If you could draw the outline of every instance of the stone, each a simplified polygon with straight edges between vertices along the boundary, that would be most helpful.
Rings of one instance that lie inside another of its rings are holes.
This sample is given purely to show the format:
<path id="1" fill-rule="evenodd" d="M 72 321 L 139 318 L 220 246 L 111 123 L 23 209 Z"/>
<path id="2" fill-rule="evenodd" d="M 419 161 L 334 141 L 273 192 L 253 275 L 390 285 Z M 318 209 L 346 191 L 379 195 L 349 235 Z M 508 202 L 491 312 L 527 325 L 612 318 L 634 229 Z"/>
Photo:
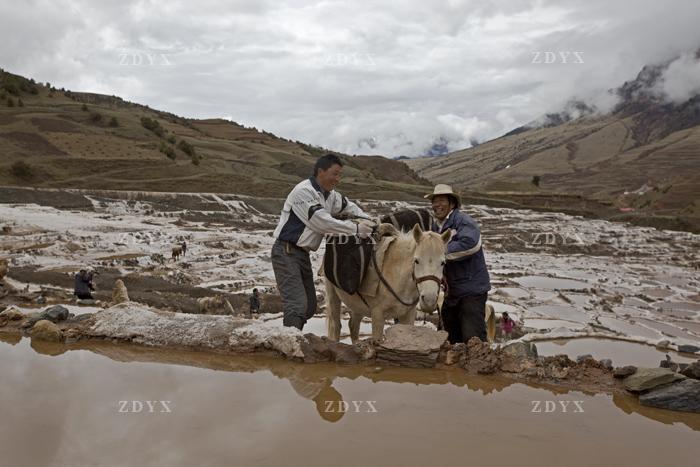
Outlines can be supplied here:
<path id="1" fill-rule="evenodd" d="M 361 359 L 362 355 L 360 351 L 353 345 L 348 344 L 344 343 L 335 343 L 331 347 L 333 354 L 334 360 L 336 363 L 347 364 L 354 364 L 358 363 Z"/>
<path id="2" fill-rule="evenodd" d="M 520 358 L 532 358 L 536 359 L 538 355 L 537 349 L 535 344 L 531 342 L 514 342 L 503 347 L 502 351 L 505 355 L 509 355 L 513 357 Z"/>
<path id="3" fill-rule="evenodd" d="M 55 305 L 48 308 L 42 312 L 43 319 L 45 319 L 55 323 L 66 320 L 69 316 L 69 310 L 61 305 Z"/>
<path id="4" fill-rule="evenodd" d="M 694 345 L 688 344 L 684 344 L 682 345 L 678 345 L 678 350 L 679 352 L 690 353 L 696 353 L 700 351 L 700 347 Z"/>
<path id="5" fill-rule="evenodd" d="M 629 365 L 628 366 L 618 367 L 613 370 L 613 376 L 616 378 L 625 378 L 633 374 L 637 371 L 637 367 Z"/>
<path id="6" fill-rule="evenodd" d="M 469 372 L 475 372 L 478 374 L 491 374 L 500 369 L 503 363 L 503 354 L 501 349 L 492 349 L 489 343 L 483 342 L 477 337 L 471 337 L 466 345 L 467 349 L 462 367 Z"/>
<path id="7" fill-rule="evenodd" d="M 305 340 L 301 344 L 301 349 L 304 356 L 303 358 L 305 363 L 315 363 L 321 361 L 331 361 L 331 353 L 329 347 L 329 340 L 311 333 L 304 334 Z"/>
<path id="8" fill-rule="evenodd" d="M 700 381 L 693 379 L 684 379 L 684 380 L 663 386 L 658 387 L 645 394 L 640 395 L 639 402 L 643 405 L 678 411 L 700 413 Z"/>
<path id="9" fill-rule="evenodd" d="M 124 283 L 120 278 L 115 281 L 114 287 L 112 293 L 112 303 L 116 304 L 128 302 L 130 301 L 127 289 Z"/>
<path id="10" fill-rule="evenodd" d="M 0 315 L 0 321 L 17 321 L 26 318 L 25 314 L 15 308 L 11 307 L 3 311 Z"/>
<path id="11" fill-rule="evenodd" d="M 60 305 L 56 305 L 49 307 L 41 312 L 31 315 L 28 322 L 26 323 L 26 327 L 31 327 L 38 322 L 42 320 L 47 320 L 56 323 L 68 319 L 70 314 L 67 308 Z"/>
<path id="12" fill-rule="evenodd" d="M 106 309 L 92 315 L 93 325 L 83 331 L 86 337 L 114 339 L 121 340 L 158 347 L 185 347 L 214 350 L 232 353 L 247 353 L 257 351 L 274 351 L 288 358 L 304 358 L 301 345 L 305 340 L 299 329 L 281 326 L 277 324 L 225 315 L 207 315 L 169 312 L 152 308 L 133 302 L 125 302 Z"/>
<path id="13" fill-rule="evenodd" d="M 63 334 L 56 324 L 48 320 L 40 320 L 34 324 L 30 332 L 31 337 L 34 339 L 51 342 L 63 342 Z"/>
<path id="14" fill-rule="evenodd" d="M 413 367 L 434 367 L 437 361 L 441 347 L 446 342 L 448 334 L 444 331 L 436 331 L 426 327 L 400 324 L 396 324 L 385 330 L 385 338 L 376 348 L 377 364 Z"/>
<path id="15" fill-rule="evenodd" d="M 461 353 L 451 349 L 446 352 L 444 364 L 447 365 L 454 365 L 455 363 L 459 363 Z"/>
<path id="16" fill-rule="evenodd" d="M 611 359 L 601 359 L 600 362 L 601 365 L 605 368 L 609 370 L 612 370 L 613 366 L 613 363 Z"/>
<path id="17" fill-rule="evenodd" d="M 324 336 L 318 336 L 312 333 L 304 334 L 305 341 L 301 342 L 301 348 L 304 355 L 304 362 L 309 363 L 315 363 L 321 361 L 333 361 L 339 363 L 354 364 L 359 362 L 362 358 L 363 353 L 362 350 L 353 345 L 333 341 Z"/>
<path id="18" fill-rule="evenodd" d="M 586 360 L 589 359 L 593 359 L 593 356 L 590 354 L 583 354 L 585 355 L 580 355 L 576 357 L 576 361 L 577 363 L 581 363 Z"/>
<path id="19" fill-rule="evenodd" d="M 636 372 L 623 380 L 624 388 L 631 392 L 641 392 L 649 390 L 661 385 L 667 384 L 681 379 L 685 379 L 685 377 L 666 368 L 638 368 Z"/>
<path id="20" fill-rule="evenodd" d="M 661 340 L 656 344 L 656 348 L 664 350 L 664 349 L 668 349 L 670 345 L 670 341 L 668 340 Z"/>
<path id="21" fill-rule="evenodd" d="M 685 368 L 681 370 L 681 374 L 689 378 L 700 380 L 700 360 L 697 361 L 690 364 Z"/>

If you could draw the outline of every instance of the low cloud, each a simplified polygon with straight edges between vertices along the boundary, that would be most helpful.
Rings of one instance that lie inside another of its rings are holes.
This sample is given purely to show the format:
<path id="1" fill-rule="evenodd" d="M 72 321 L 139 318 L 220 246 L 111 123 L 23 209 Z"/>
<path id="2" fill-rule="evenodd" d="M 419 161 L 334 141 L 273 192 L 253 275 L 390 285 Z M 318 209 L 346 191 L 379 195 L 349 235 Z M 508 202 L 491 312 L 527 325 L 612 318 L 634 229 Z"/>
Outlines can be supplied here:
<path id="1" fill-rule="evenodd" d="M 111 94 L 195 119 L 229 116 L 235 121 L 293 139 L 350 153 L 416 156 L 424 155 L 438 142 L 453 151 L 499 136 L 548 112 L 559 112 L 572 98 L 590 102 L 605 110 L 613 107 L 615 98 L 606 92 L 635 77 L 642 67 L 700 47 L 700 2 L 677 0 L 670 9 L 664 2 L 641 0 L 575 2 L 571 0 L 450 1 L 438 4 L 414 0 L 373 2 L 363 6 L 344 0 L 306 0 L 205 2 L 126 0 L 101 2 L 57 0 L 56 2 L 0 3 L 0 66 L 4 69 L 72 90 Z M 697 91 L 697 67 L 687 57 L 667 73 L 663 90 L 673 101 Z M 558 57 L 549 63 L 532 63 L 535 53 Z"/>

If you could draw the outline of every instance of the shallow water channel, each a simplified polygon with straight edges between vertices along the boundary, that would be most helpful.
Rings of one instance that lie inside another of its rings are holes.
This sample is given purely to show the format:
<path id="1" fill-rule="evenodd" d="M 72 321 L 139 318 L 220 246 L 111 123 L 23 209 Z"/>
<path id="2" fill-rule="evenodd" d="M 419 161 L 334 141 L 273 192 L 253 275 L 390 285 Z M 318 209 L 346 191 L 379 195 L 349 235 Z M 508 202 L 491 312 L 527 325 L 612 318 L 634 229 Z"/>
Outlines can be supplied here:
<path id="1" fill-rule="evenodd" d="M 640 406 L 632 396 L 586 393 L 515 383 L 504 378 L 470 376 L 461 370 L 422 370 L 294 363 L 273 357 L 231 356 L 185 351 L 166 351 L 131 345 L 104 343 L 40 344 L 8 334 L 0 334 L 1 465 L 15 466 L 187 466 L 250 465 L 323 466 L 378 465 L 395 466 L 466 464 L 469 460 L 498 465 L 624 465 L 693 465 L 700 453 L 700 416 Z"/>

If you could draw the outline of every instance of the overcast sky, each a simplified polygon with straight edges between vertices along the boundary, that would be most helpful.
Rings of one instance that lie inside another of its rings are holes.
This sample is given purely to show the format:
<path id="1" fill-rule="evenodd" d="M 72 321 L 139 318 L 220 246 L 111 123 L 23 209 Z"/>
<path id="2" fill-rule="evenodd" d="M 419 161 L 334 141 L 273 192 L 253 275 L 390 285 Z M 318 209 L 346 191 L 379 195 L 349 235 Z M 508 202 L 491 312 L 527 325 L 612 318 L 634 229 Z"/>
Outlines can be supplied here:
<path id="1" fill-rule="evenodd" d="M 391 0 L 387 1 L 304 1 L 300 0 L 168 1 L 18 1 L 0 0 L 0 68 L 66 89 L 118 95 L 128 100 L 191 118 L 222 117 L 283 136 L 353 154 L 422 155 L 442 139 L 450 151 L 470 147 L 470 140 L 488 140 L 564 105 L 571 98 L 589 99 L 604 109 L 612 104 L 605 91 L 635 77 L 641 67 L 700 47 L 700 0 L 466 1 Z M 675 73 L 676 87 L 687 75 Z"/>

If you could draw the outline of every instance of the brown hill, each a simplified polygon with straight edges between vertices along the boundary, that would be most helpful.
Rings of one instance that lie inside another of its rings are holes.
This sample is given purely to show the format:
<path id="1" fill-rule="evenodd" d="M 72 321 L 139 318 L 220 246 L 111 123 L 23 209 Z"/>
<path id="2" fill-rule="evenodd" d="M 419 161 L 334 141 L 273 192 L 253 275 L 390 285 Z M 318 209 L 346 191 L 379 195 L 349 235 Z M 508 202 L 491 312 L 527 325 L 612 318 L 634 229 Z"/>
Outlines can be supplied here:
<path id="1" fill-rule="evenodd" d="M 0 185 L 130 190 L 235 193 L 273 197 L 285 196 L 289 189 L 303 177 L 310 176 L 315 158 L 327 151 L 317 147 L 277 137 L 273 134 L 220 119 L 198 120 L 185 118 L 126 101 L 114 96 L 66 91 L 0 70 Z M 376 156 L 341 156 L 345 163 L 342 191 L 350 196 L 368 198 L 414 199 L 425 192 L 427 182 L 419 177 L 405 163 Z"/>
<path id="2" fill-rule="evenodd" d="M 538 127 L 521 127 L 504 136 L 475 147 L 438 157 L 415 159 L 407 162 L 418 174 L 433 181 L 453 184 L 474 200 L 520 207 L 558 209 L 668 228 L 700 231 L 700 101 L 700 96 L 693 96 L 683 103 L 668 103 L 654 90 L 667 64 L 643 68 L 635 80 L 626 83 L 616 91 L 621 101 L 611 113 L 604 115 L 588 115 L 575 119 L 547 116 L 546 123 Z"/>

